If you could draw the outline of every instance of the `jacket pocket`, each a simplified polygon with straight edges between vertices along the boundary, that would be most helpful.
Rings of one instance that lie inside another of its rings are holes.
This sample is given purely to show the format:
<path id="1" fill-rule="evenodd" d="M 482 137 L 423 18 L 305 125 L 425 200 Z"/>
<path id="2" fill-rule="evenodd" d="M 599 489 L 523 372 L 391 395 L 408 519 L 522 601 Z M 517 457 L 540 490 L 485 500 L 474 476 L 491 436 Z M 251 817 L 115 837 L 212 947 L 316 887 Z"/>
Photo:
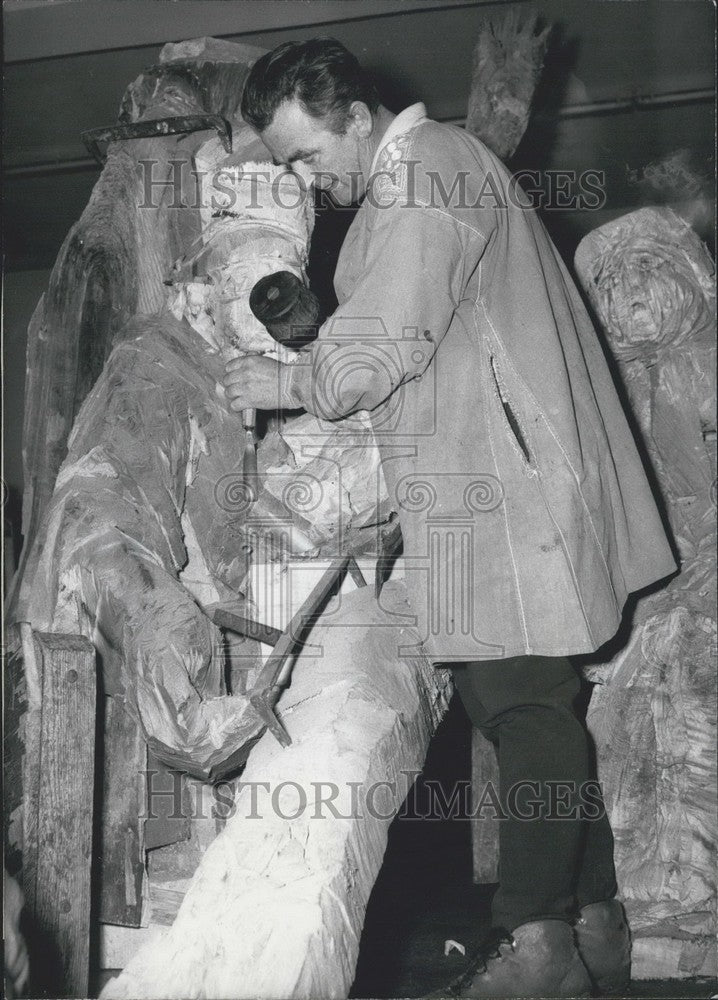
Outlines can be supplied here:
<path id="1" fill-rule="evenodd" d="M 494 387 L 504 415 L 506 431 L 510 441 L 526 466 L 533 468 L 534 464 L 533 457 L 525 433 L 517 416 L 516 410 L 512 405 L 495 355 L 489 354 L 489 365 L 492 382 Z"/>

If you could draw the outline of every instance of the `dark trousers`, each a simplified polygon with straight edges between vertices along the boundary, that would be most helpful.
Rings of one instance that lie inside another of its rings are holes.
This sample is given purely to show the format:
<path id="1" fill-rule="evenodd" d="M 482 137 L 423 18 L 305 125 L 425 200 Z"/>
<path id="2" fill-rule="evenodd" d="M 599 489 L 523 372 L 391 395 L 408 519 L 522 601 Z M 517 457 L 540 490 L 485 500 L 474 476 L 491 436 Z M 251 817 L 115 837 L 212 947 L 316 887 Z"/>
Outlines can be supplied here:
<path id="1" fill-rule="evenodd" d="M 549 918 L 570 919 L 577 907 L 610 898 L 616 891 L 612 833 L 595 780 L 590 782 L 588 734 L 573 709 L 581 685 L 568 659 L 529 656 L 454 665 L 453 674 L 456 687 L 472 723 L 497 747 L 500 781 L 499 886 L 492 904 L 492 925 L 510 930 L 525 922 Z"/>

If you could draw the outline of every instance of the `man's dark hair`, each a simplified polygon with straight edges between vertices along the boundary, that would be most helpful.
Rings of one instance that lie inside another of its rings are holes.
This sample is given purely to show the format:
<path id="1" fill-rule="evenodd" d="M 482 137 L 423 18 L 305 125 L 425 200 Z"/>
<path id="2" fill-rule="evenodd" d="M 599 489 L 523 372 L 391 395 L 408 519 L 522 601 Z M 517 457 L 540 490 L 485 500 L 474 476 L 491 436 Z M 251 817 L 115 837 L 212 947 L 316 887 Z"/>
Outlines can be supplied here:
<path id="1" fill-rule="evenodd" d="M 323 122 L 330 131 L 340 134 L 346 133 L 352 101 L 362 101 L 374 114 L 379 106 L 379 97 L 371 78 L 364 72 L 356 58 L 337 40 L 321 37 L 302 42 L 286 42 L 260 58 L 253 66 L 246 81 L 241 102 L 241 112 L 244 120 L 261 133 L 270 125 L 279 106 L 285 101 L 296 99 L 307 114 Z"/>

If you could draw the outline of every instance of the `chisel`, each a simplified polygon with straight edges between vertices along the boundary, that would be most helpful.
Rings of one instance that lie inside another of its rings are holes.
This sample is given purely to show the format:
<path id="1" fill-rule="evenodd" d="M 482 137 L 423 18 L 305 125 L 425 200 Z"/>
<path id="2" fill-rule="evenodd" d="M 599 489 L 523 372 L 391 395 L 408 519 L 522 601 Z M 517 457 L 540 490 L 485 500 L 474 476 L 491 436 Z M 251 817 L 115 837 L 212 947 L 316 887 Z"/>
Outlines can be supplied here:
<path id="1" fill-rule="evenodd" d="M 242 423 L 244 431 L 244 445 L 242 467 L 242 478 L 249 502 L 255 502 L 258 494 L 257 483 L 257 458 L 255 437 L 256 417 L 256 409 L 248 408 L 242 410 Z"/>

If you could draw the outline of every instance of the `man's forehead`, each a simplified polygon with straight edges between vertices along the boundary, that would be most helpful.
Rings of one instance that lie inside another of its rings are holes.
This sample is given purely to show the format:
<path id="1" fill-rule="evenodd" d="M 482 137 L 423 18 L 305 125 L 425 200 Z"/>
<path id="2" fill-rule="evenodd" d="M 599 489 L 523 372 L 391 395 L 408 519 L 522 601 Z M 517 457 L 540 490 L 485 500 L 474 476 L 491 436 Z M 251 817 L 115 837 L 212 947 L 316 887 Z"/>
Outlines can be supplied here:
<path id="1" fill-rule="evenodd" d="M 309 152 L 315 148 L 318 139 L 326 130 L 316 119 L 307 114 L 297 101 L 291 100 L 280 105 L 271 123 L 262 134 L 263 140 L 275 157 L 285 162 L 298 158 L 296 154 Z"/>

